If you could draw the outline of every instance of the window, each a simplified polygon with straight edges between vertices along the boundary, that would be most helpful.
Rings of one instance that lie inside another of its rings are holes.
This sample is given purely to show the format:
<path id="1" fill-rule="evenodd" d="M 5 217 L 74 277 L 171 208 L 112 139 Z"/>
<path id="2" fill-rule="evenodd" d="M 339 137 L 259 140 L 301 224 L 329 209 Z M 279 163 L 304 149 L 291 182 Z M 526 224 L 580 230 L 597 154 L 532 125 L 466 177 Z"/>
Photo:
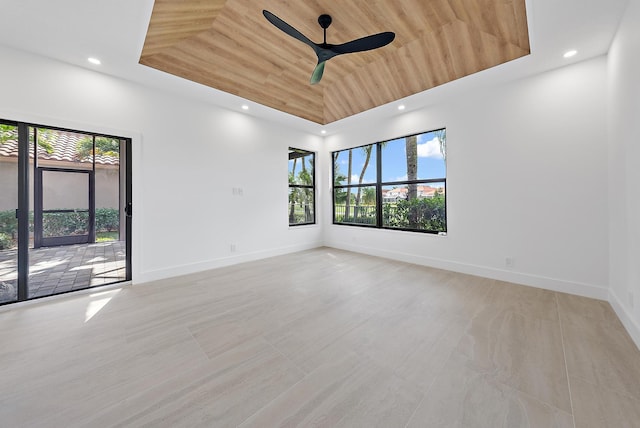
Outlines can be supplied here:
<path id="1" fill-rule="evenodd" d="M 334 177 L 334 223 L 355 224 L 365 226 L 376 226 L 378 209 L 377 198 L 377 144 L 363 146 L 333 153 Z"/>
<path id="2" fill-rule="evenodd" d="M 334 224 L 342 224 L 443 234 L 447 232 L 446 219 L 446 129 L 441 129 L 332 153 L 333 161 L 333 189 Z"/>
<path id="3" fill-rule="evenodd" d="M 304 150 L 289 147 L 289 164 L 288 168 L 289 184 L 288 214 L 290 226 L 309 224 L 315 224 L 315 180 L 314 176 L 315 166 L 315 153 Z"/>

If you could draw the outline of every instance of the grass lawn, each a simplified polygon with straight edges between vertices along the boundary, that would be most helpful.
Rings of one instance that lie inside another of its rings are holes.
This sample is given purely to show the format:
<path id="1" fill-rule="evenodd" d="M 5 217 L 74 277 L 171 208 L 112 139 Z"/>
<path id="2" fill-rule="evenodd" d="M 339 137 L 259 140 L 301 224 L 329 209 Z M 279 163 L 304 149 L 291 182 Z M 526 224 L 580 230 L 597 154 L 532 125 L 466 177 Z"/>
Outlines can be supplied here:
<path id="1" fill-rule="evenodd" d="M 119 234 L 116 230 L 112 232 L 96 232 L 96 242 L 100 242 L 115 241 L 119 239 Z"/>

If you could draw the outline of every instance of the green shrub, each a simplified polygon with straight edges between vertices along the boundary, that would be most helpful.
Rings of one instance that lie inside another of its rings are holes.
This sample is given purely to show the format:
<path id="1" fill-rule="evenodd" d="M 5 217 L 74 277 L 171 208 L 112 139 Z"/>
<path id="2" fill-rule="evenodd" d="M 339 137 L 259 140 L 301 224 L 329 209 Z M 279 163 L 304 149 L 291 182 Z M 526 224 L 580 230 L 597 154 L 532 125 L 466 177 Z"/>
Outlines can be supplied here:
<path id="1" fill-rule="evenodd" d="M 43 216 L 43 236 L 63 236 L 86 233 L 88 222 L 88 213 L 84 212 L 62 212 L 58 213 L 45 213 Z M 100 208 L 95 210 L 95 224 L 96 232 L 113 232 L 119 230 L 119 210 L 116 208 Z M 18 221 L 15 214 L 15 210 L 9 210 L 5 211 L 0 211 L 0 232 L 8 236 L 14 241 L 17 237 L 17 229 Z M 33 212 L 29 212 L 30 231 L 33 232 Z"/>
<path id="2" fill-rule="evenodd" d="M 96 232 L 110 231 L 119 231 L 119 210 L 112 208 L 99 208 L 95 210 Z"/>
<path id="3" fill-rule="evenodd" d="M 405 228 L 439 232 L 445 232 L 446 230 L 445 200 L 443 195 L 438 195 L 432 198 L 405 200 L 400 200 L 395 203 L 384 204 L 383 209 L 383 225 L 389 227 Z"/>
<path id="4" fill-rule="evenodd" d="M 43 218 L 43 237 L 49 237 L 58 236 L 79 235 L 86 234 L 88 226 L 88 212 L 55 212 L 51 213 L 44 213 Z"/>
<path id="5" fill-rule="evenodd" d="M 15 247 L 15 242 L 11 235 L 1 232 L 0 233 L 0 250 L 11 249 Z"/>
<path id="6" fill-rule="evenodd" d="M 13 237 L 17 232 L 17 225 L 18 221 L 16 217 L 16 210 L 8 210 L 6 211 L 0 211 L 0 233 L 2 233 Z"/>

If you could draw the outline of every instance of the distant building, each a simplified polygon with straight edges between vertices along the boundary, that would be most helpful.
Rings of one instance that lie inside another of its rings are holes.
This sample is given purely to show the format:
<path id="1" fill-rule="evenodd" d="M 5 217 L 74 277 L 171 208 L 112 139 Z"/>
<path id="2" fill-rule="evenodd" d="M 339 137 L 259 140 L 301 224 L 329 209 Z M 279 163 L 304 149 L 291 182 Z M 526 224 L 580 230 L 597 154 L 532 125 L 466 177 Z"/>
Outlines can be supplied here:
<path id="1" fill-rule="evenodd" d="M 393 203 L 399 200 L 406 200 L 408 192 L 408 187 L 395 187 L 391 189 L 383 189 L 382 191 L 383 203 Z M 434 187 L 426 185 L 417 185 L 417 198 L 432 198 L 438 193 L 445 194 L 445 187 Z"/>

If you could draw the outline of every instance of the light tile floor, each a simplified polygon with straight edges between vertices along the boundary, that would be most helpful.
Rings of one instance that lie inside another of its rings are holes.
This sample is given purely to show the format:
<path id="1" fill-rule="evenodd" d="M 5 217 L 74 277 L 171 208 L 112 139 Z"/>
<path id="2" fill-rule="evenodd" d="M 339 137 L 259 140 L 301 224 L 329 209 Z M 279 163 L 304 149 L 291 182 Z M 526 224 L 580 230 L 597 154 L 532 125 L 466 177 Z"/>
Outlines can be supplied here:
<path id="1" fill-rule="evenodd" d="M 83 244 L 54 247 L 46 247 L 29 250 L 29 262 L 30 266 L 28 292 L 29 298 L 46 296 L 84 288 L 108 284 L 125 280 L 125 243 L 121 241 L 112 241 L 92 244 Z M 15 300 L 16 296 L 17 261 L 16 256 L 16 250 L 0 251 L 0 303 Z"/>
<path id="2" fill-rule="evenodd" d="M 14 308 L 6 305 L 0 312 L 0 425 L 14 427 L 96 427 L 119 426 L 186 427 L 492 427 L 632 428 L 640 426 L 640 352 L 607 302 L 414 265 L 327 248 L 322 248 L 184 276 Z"/>

